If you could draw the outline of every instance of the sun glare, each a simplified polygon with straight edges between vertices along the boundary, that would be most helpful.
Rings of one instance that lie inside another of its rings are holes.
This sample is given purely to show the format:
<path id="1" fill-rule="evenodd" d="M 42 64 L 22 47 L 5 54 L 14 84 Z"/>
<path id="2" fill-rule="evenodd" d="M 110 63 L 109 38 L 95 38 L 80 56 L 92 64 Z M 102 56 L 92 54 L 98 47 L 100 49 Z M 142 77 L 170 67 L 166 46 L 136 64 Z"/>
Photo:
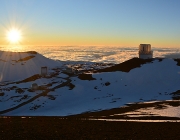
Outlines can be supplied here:
<path id="1" fill-rule="evenodd" d="M 17 29 L 12 29 L 8 31 L 7 34 L 7 38 L 10 43 L 19 43 L 21 39 L 21 32 Z"/>

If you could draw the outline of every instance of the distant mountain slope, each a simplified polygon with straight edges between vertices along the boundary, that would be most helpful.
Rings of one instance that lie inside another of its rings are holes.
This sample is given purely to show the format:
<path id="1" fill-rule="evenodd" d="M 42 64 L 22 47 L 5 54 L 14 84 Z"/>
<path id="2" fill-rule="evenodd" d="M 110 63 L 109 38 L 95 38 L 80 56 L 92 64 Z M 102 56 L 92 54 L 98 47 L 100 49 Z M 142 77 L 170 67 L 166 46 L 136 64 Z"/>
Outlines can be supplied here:
<path id="1" fill-rule="evenodd" d="M 114 66 L 102 69 L 101 69 L 95 72 L 110 72 L 117 71 L 128 72 L 133 69 L 138 67 L 142 67 L 140 66 L 147 63 L 150 63 L 158 59 L 145 59 L 133 58 L 131 59 L 119 64 L 117 64 Z M 160 61 L 163 59 L 159 59 Z"/>
<path id="2" fill-rule="evenodd" d="M 43 66 L 47 66 L 48 68 L 52 68 L 56 66 L 58 66 L 62 65 L 58 62 L 47 58 L 38 53 L 33 51 L 29 52 L 10 52 L 0 51 L 0 82 L 7 81 L 15 81 L 24 79 L 36 74 L 40 74 L 42 65 Z"/>
<path id="3" fill-rule="evenodd" d="M 95 112 L 114 108 L 118 108 L 130 103 L 169 100 L 179 99 L 180 97 L 179 90 L 180 92 L 180 74 L 179 59 L 147 59 L 147 60 L 136 58 L 131 59 L 120 64 L 104 68 L 104 66 L 98 65 L 99 70 L 93 68 L 86 63 L 83 70 L 83 63 L 81 63 L 83 71 L 77 71 L 73 74 L 66 74 L 61 71 L 65 67 L 61 63 L 47 58 L 35 52 L 27 52 L 23 53 L 13 52 L 0 52 L 0 63 L 1 81 L 11 81 L 0 85 L 0 115 L 10 115 L 15 116 L 19 115 L 26 116 L 65 116 L 84 113 L 85 112 Z M 42 77 L 38 75 L 41 69 L 41 66 L 46 66 L 53 69 L 48 77 Z M 32 90 L 31 85 L 35 82 L 38 86 L 38 90 Z M 67 66 L 70 66 L 69 61 Z"/>

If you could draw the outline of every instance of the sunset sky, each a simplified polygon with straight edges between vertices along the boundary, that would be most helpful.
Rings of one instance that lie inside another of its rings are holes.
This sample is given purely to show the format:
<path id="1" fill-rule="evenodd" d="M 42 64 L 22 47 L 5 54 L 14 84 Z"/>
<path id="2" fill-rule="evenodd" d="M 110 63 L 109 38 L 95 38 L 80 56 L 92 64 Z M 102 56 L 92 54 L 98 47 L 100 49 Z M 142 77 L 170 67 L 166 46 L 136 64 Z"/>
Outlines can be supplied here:
<path id="1" fill-rule="evenodd" d="M 8 30 L 17 29 L 20 31 L 22 36 L 18 44 L 25 45 L 57 45 L 61 46 L 68 45 L 84 46 L 89 45 L 112 46 L 137 46 L 141 43 L 149 43 L 154 45 L 152 46 L 163 47 L 180 47 L 180 0 L 0 0 L 0 45 L 7 45 L 10 43 L 7 39 L 6 35 Z"/>

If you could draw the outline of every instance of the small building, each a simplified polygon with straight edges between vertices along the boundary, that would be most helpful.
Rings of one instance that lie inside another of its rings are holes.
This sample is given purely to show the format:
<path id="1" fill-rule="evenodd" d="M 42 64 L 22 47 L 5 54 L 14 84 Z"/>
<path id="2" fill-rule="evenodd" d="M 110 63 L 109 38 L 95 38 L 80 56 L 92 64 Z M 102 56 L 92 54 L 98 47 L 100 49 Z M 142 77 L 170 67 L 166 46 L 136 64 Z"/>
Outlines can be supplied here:
<path id="1" fill-rule="evenodd" d="M 46 76 L 47 74 L 47 67 L 41 67 L 41 74 L 42 76 Z"/>
<path id="2" fill-rule="evenodd" d="M 139 47 L 139 58 L 144 59 L 154 58 L 153 57 L 153 51 L 151 51 L 151 44 L 140 44 Z"/>
<path id="3" fill-rule="evenodd" d="M 38 88 L 38 84 L 34 83 L 31 85 L 31 89 L 33 90 L 37 90 Z"/>

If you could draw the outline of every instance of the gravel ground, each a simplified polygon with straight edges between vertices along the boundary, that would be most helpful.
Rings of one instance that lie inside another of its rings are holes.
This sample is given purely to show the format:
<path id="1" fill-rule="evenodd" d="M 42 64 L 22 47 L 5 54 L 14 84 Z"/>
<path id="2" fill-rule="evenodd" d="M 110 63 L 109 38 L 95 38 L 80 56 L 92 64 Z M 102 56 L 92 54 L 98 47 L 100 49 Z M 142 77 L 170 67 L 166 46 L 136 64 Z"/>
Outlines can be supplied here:
<path id="1" fill-rule="evenodd" d="M 179 131 L 180 129 L 180 123 L 172 122 L 145 122 L 147 123 L 141 122 L 115 122 L 101 121 L 83 120 L 72 118 L 67 119 L 59 117 L 33 117 L 31 118 L 12 117 L 8 118 L 0 118 L 0 140 L 23 139 L 39 139 L 37 140 L 44 139 L 74 139 L 78 140 L 85 139 L 83 140 L 93 139 L 91 140 L 100 139 L 166 139 L 164 140 L 173 139 L 180 139 Z"/>

